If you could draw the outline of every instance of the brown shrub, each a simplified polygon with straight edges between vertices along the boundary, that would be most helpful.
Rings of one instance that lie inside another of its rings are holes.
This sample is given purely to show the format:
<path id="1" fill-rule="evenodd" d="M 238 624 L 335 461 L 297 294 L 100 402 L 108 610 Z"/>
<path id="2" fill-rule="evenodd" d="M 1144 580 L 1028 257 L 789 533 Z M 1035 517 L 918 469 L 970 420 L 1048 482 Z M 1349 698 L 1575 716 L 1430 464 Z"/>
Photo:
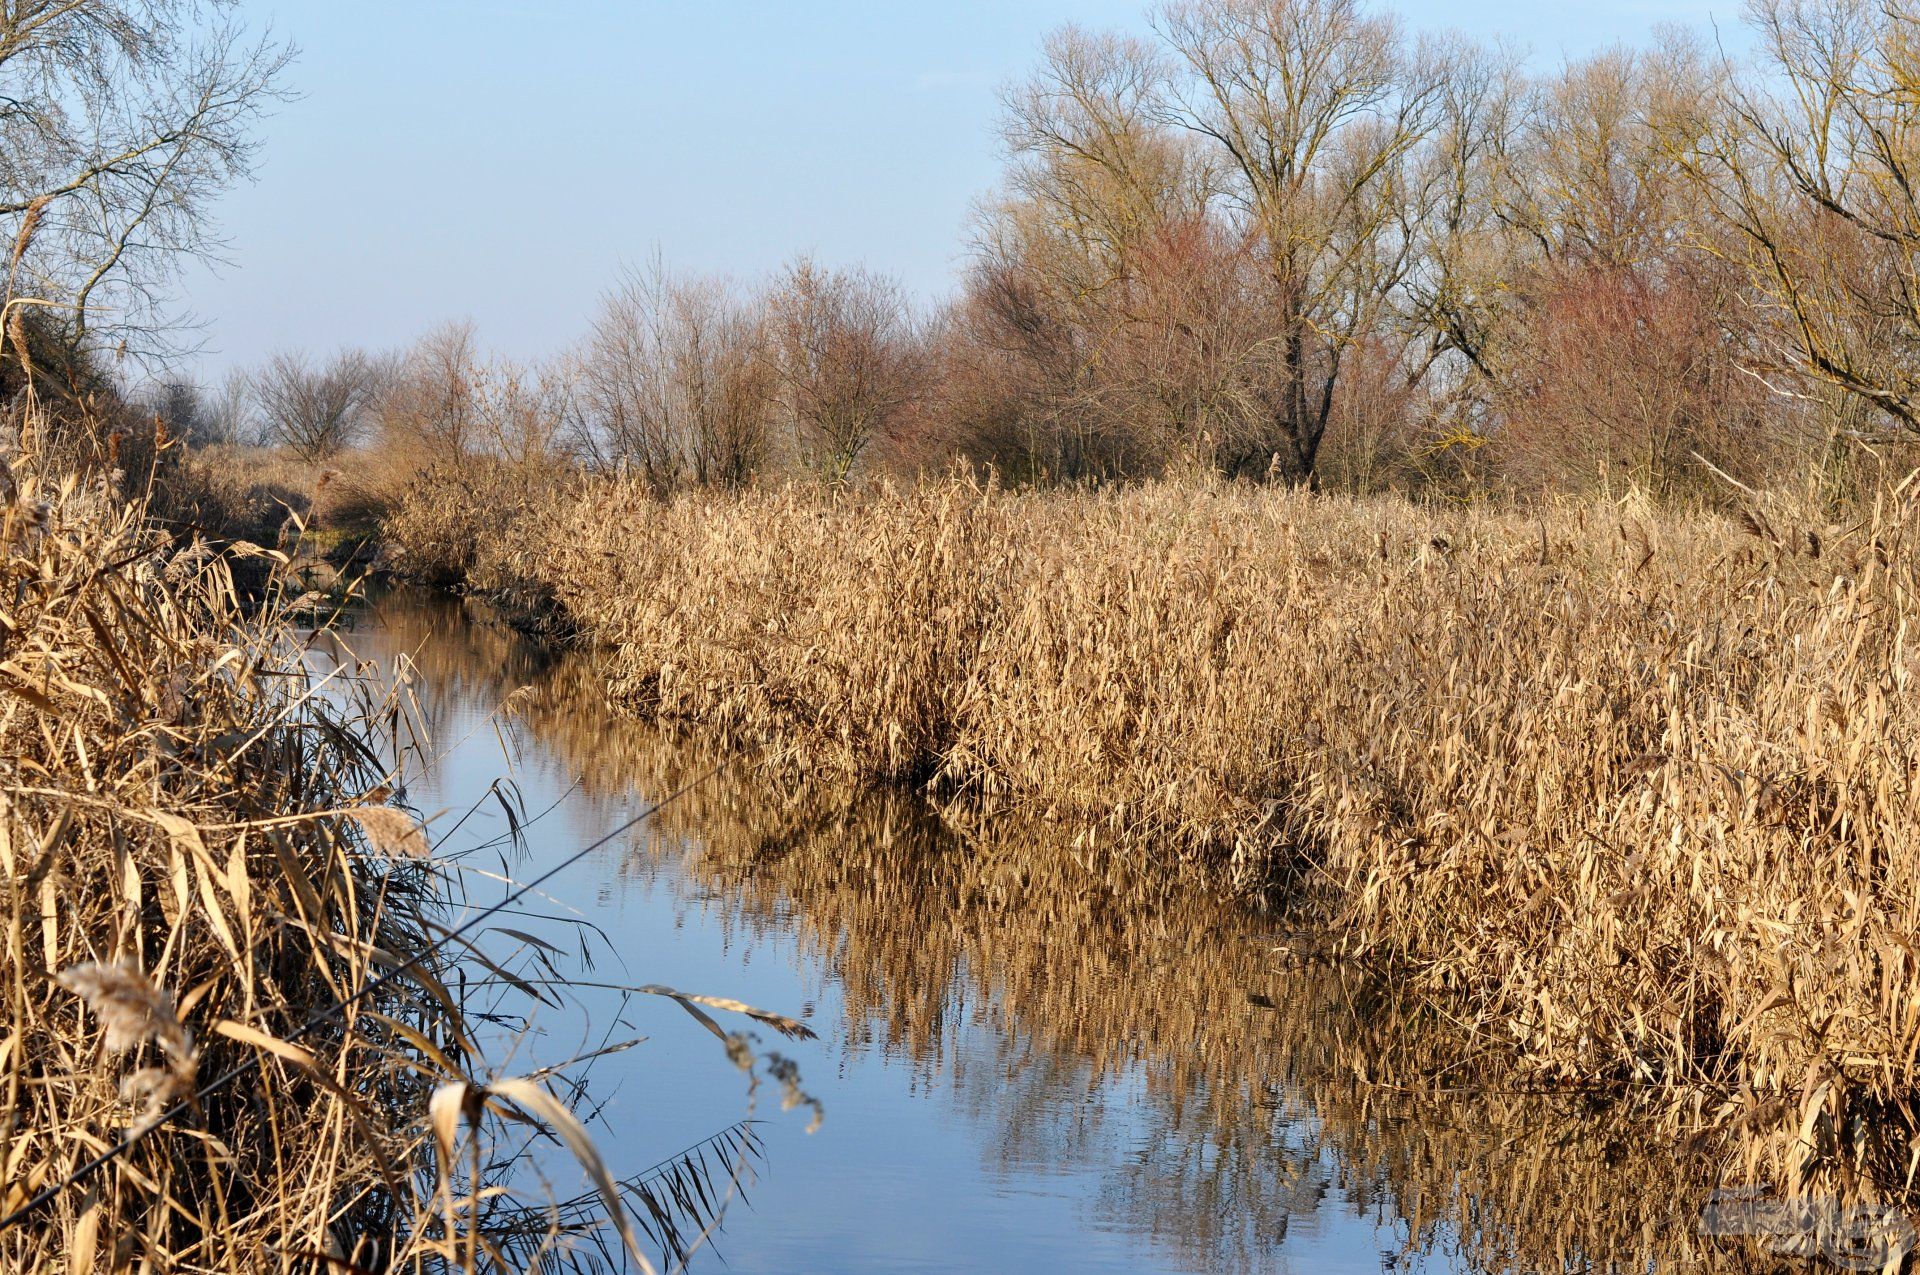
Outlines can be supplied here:
<path id="1" fill-rule="evenodd" d="M 1502 478 L 1521 491 L 1618 496 L 1635 489 L 1662 499 L 1699 497 L 1716 484 L 1702 459 L 1747 483 L 1763 487 L 1778 476 L 1787 457 L 1807 454 L 1780 431 L 1783 414 L 1770 406 L 1764 384 L 1741 370 L 1746 334 L 1728 325 L 1739 313 L 1729 290 L 1710 275 L 1674 264 L 1662 278 L 1644 270 L 1597 266 L 1546 274 L 1518 336 L 1511 376 L 1496 395 L 1502 421 L 1493 438 Z"/>

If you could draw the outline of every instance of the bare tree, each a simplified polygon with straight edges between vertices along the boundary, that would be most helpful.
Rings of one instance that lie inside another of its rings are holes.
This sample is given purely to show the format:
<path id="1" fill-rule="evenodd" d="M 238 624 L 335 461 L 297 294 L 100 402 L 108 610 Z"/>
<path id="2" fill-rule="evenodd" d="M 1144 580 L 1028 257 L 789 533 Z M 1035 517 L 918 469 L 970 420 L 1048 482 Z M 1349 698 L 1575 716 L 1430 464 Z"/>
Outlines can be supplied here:
<path id="1" fill-rule="evenodd" d="M 1920 430 L 1920 168 L 1920 18 L 1909 5 L 1858 0 L 1754 0 L 1748 15 L 1760 38 L 1767 79 L 1728 90 L 1729 117 L 1696 147 L 1696 172 L 1745 246 L 1756 291 L 1782 318 L 1775 372 L 1807 374 L 1875 407 L 1906 431 Z M 1779 376 L 1771 386 L 1783 398 L 1812 398 Z"/>
<path id="2" fill-rule="evenodd" d="M 277 353 L 253 379 L 253 389 L 268 435 L 309 462 L 326 458 L 359 440 L 386 373 L 379 362 L 356 350 L 344 350 L 319 367 L 299 353 Z"/>
<path id="3" fill-rule="evenodd" d="M 767 299 L 769 353 L 777 381 L 780 410 L 800 466 L 828 482 L 844 482 L 874 437 L 895 429 L 919 392 L 920 348 L 905 296 L 896 283 L 860 269 L 828 272 L 802 257 L 776 282 Z"/>
<path id="4" fill-rule="evenodd" d="M 1538 245 L 1515 225 L 1521 220 L 1509 209 L 1516 169 L 1525 164 L 1523 138 L 1532 93 L 1514 53 L 1453 42 L 1435 51 L 1444 66 L 1434 107 L 1434 129 L 1413 170 L 1405 216 L 1418 261 L 1406 280 L 1402 301 L 1405 318 L 1423 345 L 1420 377 L 1437 368 L 1458 388 L 1470 382 L 1483 398 L 1486 386 L 1497 379 L 1495 350 L 1516 300 L 1513 280 L 1535 260 Z"/>
<path id="5" fill-rule="evenodd" d="M 933 434 L 952 450 L 1039 476 L 1151 471 L 1185 454 L 1227 472 L 1316 484 L 1331 429 L 1344 482 L 1482 480 L 1495 464 L 1526 485 L 1604 487 L 1617 481 L 1675 494 L 1713 467 L 1756 482 L 1819 439 L 1819 418 L 1850 431 L 1867 405 L 1920 432 L 1920 10 L 1891 0 L 1753 0 L 1764 65 L 1745 83 L 1683 33 L 1664 30 L 1648 48 L 1610 50 L 1529 80 L 1513 55 L 1455 40 L 1413 41 L 1359 0 L 1170 0 L 1155 15 L 1153 41 L 1067 29 L 1048 39 L 1038 71 L 1004 98 L 1010 163 L 1003 193 L 988 208 L 962 300 L 945 317 Z"/>
<path id="6" fill-rule="evenodd" d="M 1132 256 L 1167 225 L 1191 220 L 1202 214 L 1216 193 L 1216 172 L 1188 136 L 1165 127 L 1164 98 L 1171 71 L 1161 52 L 1144 41 L 1068 27 L 1046 37 L 1040 67 L 1027 82 L 1004 93 L 1002 135 L 1015 162 L 1008 176 L 1009 192 L 1021 207 L 1045 210 L 1046 215 L 1021 229 L 1050 238 L 1053 251 L 1042 258 L 1030 248 L 1027 257 L 1045 261 L 1062 276 L 1056 285 L 1093 295 L 1129 276 Z"/>
<path id="7" fill-rule="evenodd" d="M 1069 27 L 1048 37 L 1035 75 L 1003 96 L 1003 132 L 1013 159 L 1005 197 L 987 211 L 965 301 L 943 352 L 941 411 L 989 412 L 970 427 L 986 447 L 961 447 L 1020 473 L 1072 478 L 1158 467 L 1172 449 L 1191 447 L 1207 432 L 1206 410 L 1216 401 L 1204 379 L 1221 369 L 1218 315 L 1204 311 L 1201 258 L 1217 259 L 1223 239 L 1205 216 L 1216 185 L 1200 149 L 1162 119 L 1169 65 L 1158 49 L 1143 41 Z M 991 408 L 977 394 L 996 383 L 1001 391 L 1020 386 L 1019 401 L 998 394 Z"/>
<path id="8" fill-rule="evenodd" d="M 1695 454 L 1742 473 L 1765 448 L 1732 445 L 1734 430 L 1752 428 L 1755 416 L 1737 365 L 1749 350 L 1751 307 L 1743 304 L 1723 240 L 1685 158 L 1717 121 L 1712 68 L 1689 37 L 1669 29 L 1648 49 L 1614 48 L 1525 82 L 1510 56 L 1457 44 L 1444 49 L 1434 131 L 1419 153 L 1408 229 L 1419 256 L 1401 291 L 1429 395 L 1433 452 L 1491 450 L 1505 477 L 1526 486 L 1602 488 L 1624 482 L 1668 494 L 1706 474 Z"/>
<path id="9" fill-rule="evenodd" d="M 573 365 L 565 359 L 537 368 L 502 361 L 489 366 L 479 374 L 475 404 L 475 443 L 482 440 L 491 452 L 514 466 L 528 467 L 551 461 L 560 454 L 563 439 L 577 428 L 576 386 Z"/>
<path id="10" fill-rule="evenodd" d="M 1260 350 L 1268 375 L 1248 380 L 1264 403 L 1268 430 L 1245 440 L 1220 461 L 1229 472 L 1271 472 L 1289 483 L 1311 482 L 1347 350 L 1381 323 L 1414 258 L 1403 215 L 1410 155 L 1432 129 L 1441 78 L 1408 50 L 1396 26 L 1352 0 L 1184 0 L 1162 8 L 1156 25 L 1184 70 L 1169 87 L 1167 118 L 1207 142 L 1222 161 L 1224 209 L 1257 241 L 1278 331 Z"/>
<path id="11" fill-rule="evenodd" d="M 1110 437 L 1130 421 L 1151 423 L 1143 451 L 1183 451 L 1227 472 L 1311 483 L 1347 353 L 1358 341 L 1378 341 L 1399 319 L 1400 293 L 1419 263 L 1413 202 L 1417 153 L 1434 127 L 1448 59 L 1411 49 L 1391 21 L 1371 16 L 1354 0 L 1185 0 L 1157 13 L 1158 45 L 1068 30 L 1052 37 L 1035 79 L 1007 97 L 1007 136 L 1017 162 L 987 245 L 981 283 L 1016 279 L 1058 330 L 1072 333 L 1074 410 L 1106 418 Z"/>
<path id="12" fill-rule="evenodd" d="M 687 482 L 732 487 L 750 480 L 766 462 L 772 403 L 771 373 L 761 354 L 760 321 L 725 280 L 674 277 L 657 259 L 648 269 L 629 271 L 603 302 L 592 333 L 572 365 L 579 451 L 597 463 L 626 465 L 640 472 L 656 490 L 665 491 Z"/>
<path id="13" fill-rule="evenodd" d="M 168 380 L 148 387 L 133 397 L 130 405 L 136 412 L 159 424 L 174 438 L 204 440 L 207 433 L 204 395 L 196 383 L 186 380 Z"/>
<path id="14" fill-rule="evenodd" d="M 165 331 L 164 289 L 185 261 L 218 251 L 210 220 L 212 199 L 252 169 L 254 120 L 279 94 L 276 82 L 290 55 L 286 47 L 250 38 L 236 22 L 235 0 L 25 0 L 5 6 L 0 25 L 0 221 L 10 241 L 26 247 L 9 282 L 8 306 L 32 306 L 75 349 L 110 347 L 139 356 L 161 348 Z M 17 340 L 0 358 L 20 356 Z"/>
<path id="15" fill-rule="evenodd" d="M 1039 278 L 1017 243 L 983 251 L 968 271 L 963 295 L 935 319 L 926 344 L 936 356 L 929 380 L 929 412 L 923 413 L 922 463 L 951 455 L 994 467 L 1019 479 L 1111 476 L 1144 468 L 1133 446 L 1141 431 L 1114 428 L 1114 414 L 1093 409 L 1087 331 L 1065 299 Z"/>
<path id="16" fill-rule="evenodd" d="M 201 437 L 202 442 L 252 446 L 264 442 L 259 417 L 255 410 L 250 379 L 245 370 L 235 369 L 226 374 L 215 388 L 204 396 L 203 421 L 205 432 Z"/>
<path id="17" fill-rule="evenodd" d="M 482 374 L 475 330 L 470 321 L 442 324 L 425 334 L 406 352 L 393 376 L 386 383 L 373 410 L 384 445 L 422 454 L 427 461 L 458 461 L 482 445 L 480 399 Z"/>

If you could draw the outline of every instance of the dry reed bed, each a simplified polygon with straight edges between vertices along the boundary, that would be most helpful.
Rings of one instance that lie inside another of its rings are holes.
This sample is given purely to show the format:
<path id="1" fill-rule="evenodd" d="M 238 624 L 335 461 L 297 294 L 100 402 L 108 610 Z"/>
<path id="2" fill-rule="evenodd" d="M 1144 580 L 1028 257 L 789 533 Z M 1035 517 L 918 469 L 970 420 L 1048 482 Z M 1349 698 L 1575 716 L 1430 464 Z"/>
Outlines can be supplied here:
<path id="1" fill-rule="evenodd" d="M 416 1228 L 413 1194 L 423 1169 L 424 1054 L 461 1058 L 462 1027 L 429 962 L 411 982 L 363 999 L 339 1018 L 299 1034 L 310 1015 L 367 987 L 384 954 L 418 952 L 439 897 L 432 877 L 418 865 L 381 865 L 339 821 L 306 817 L 357 800 L 383 777 L 351 717 L 310 694 L 279 603 L 243 614 L 226 559 L 154 532 L 142 507 L 70 478 L 54 486 L 23 462 L 9 476 L 0 526 L 0 711 L 0 858 L 4 858 L 6 1031 L 0 1054 L 8 1212 L 231 1066 L 257 1063 L 259 1071 L 208 1095 L 84 1183 L 61 1191 L 44 1211 L 0 1234 L 5 1269 L 212 1270 L 311 1269 L 319 1253 L 384 1262 Z"/>
<path id="2" fill-rule="evenodd" d="M 376 682 L 317 674 L 305 656 L 312 616 L 281 555 L 243 542 L 217 553 L 197 539 L 160 532 L 147 503 L 122 497 L 113 478 L 48 480 L 36 459 L 0 463 L 0 917 L 6 937 L 0 968 L 0 1163 L 5 1165 L 0 1268 L 11 1271 L 584 1269 L 625 1251 L 644 1270 L 641 1234 L 673 1260 L 695 1248 L 757 1144 L 731 1131 L 668 1163 L 663 1177 L 613 1182 L 548 1076 L 485 1078 L 470 1021 L 525 1010 L 516 970 L 539 963 L 529 946 L 490 954 L 449 928 L 459 894 L 414 815 L 383 802 L 398 773 L 377 741 L 408 707 Z M 574 1199 L 526 1194 L 528 1128 L 553 1130 L 580 1159 L 593 1187 Z M 243 606 L 233 559 L 268 562 L 264 594 Z M 661 989 L 694 1012 L 693 1000 L 804 1033 L 777 1014 Z M 472 969 L 455 996 L 442 936 L 455 937 Z M 728 1036 L 728 1050 L 749 1070 L 757 1058 L 745 1038 Z M 103 1152 L 106 1165 L 68 1181 Z"/>
<path id="3" fill-rule="evenodd" d="M 1847 1117 L 1909 1099 L 1920 1054 L 1920 971 L 1916 971 L 1916 713 L 1911 704 L 1914 504 L 1901 496 L 1850 527 L 1786 528 L 1595 506 L 1537 512 L 1449 511 L 1239 488 L 1163 485 L 1094 494 L 1013 494 L 956 482 L 835 497 L 797 489 L 657 502 L 634 486 L 602 480 L 504 501 L 422 486 L 388 528 L 403 563 L 431 571 L 430 543 L 460 545 L 458 573 L 477 589 L 556 605 L 603 648 L 612 692 L 634 709 L 770 748 L 775 762 L 867 778 L 926 782 L 954 798 L 1022 806 L 1079 830 L 1249 883 L 1293 865 L 1321 884 L 1352 947 L 1453 998 L 1468 1028 L 1564 1081 L 1670 1088 L 1717 1120 L 1792 1112 L 1807 1163 L 1845 1145 L 1907 1166 L 1908 1146 L 1855 1143 Z"/>
<path id="4" fill-rule="evenodd" d="M 6 942 L 0 964 L 0 1166 L 5 1166 L 3 1216 L 52 1190 L 43 1208 L 0 1231 L 0 1270 L 253 1271 L 588 1269 L 649 1268 L 640 1237 L 672 1264 L 698 1249 L 758 1151 L 743 1124 L 637 1178 L 613 1181 L 579 1121 L 552 1089 L 578 1097 L 583 1077 L 570 1063 L 525 1077 L 487 1077 L 469 1023 L 526 1013 L 524 975 L 552 971 L 530 944 L 495 953 L 450 927 L 460 895 L 415 816 L 385 802 L 398 774 L 381 733 L 420 713 L 353 659 L 325 677 L 307 660 L 316 614 L 281 552 L 163 533 L 148 502 L 122 497 L 113 478 L 47 480 L 33 458 L 0 464 L 0 844 Z M 801 1036 L 807 1027 L 736 1001 L 650 987 L 726 1037 L 726 1051 L 755 1090 L 760 1054 L 744 1035 L 722 1032 L 699 1003 Z M 549 1130 L 587 1169 L 589 1191 L 560 1199 L 522 1165 Z M 245 604 L 233 581 L 235 560 L 266 564 L 264 590 Z M 472 968 L 453 992 L 447 938 Z M 109 1149 L 116 1158 L 78 1182 L 67 1178 Z"/>
<path id="5" fill-rule="evenodd" d="M 311 655 L 327 613 L 296 581 L 287 554 L 239 541 L 217 550 L 123 493 L 119 475 L 49 478 L 50 461 L 0 457 L 0 975 L 1 1270 L 112 1271 L 604 1269 L 651 1269 L 642 1243 L 674 1264 L 699 1247 L 759 1150 L 750 1128 L 737 1125 L 636 1179 L 613 1180 L 567 1101 L 583 1095 L 589 1058 L 502 1078 L 475 1047 L 475 1024 L 525 1017 L 528 997 L 549 1005 L 565 985 L 538 994 L 523 976 L 560 972 L 512 930 L 484 931 L 415 814 L 386 802 L 401 776 L 400 722 L 421 720 L 417 707 L 348 651 L 343 663 Z M 726 1056 L 746 1073 L 750 1114 L 764 1056 L 745 1035 L 722 1030 L 701 1005 L 795 1036 L 804 1025 L 732 1001 L 651 986 L 724 1037 Z M 581 1161 L 587 1190 L 557 1199 L 529 1149 L 551 1136 Z M 235 586 L 236 564 L 264 566 L 249 592 Z"/>
<path id="6" fill-rule="evenodd" d="M 1578 1091 L 1514 1083 L 1501 1058 L 1462 1038 L 1415 996 L 1394 998 L 1354 971 L 1282 961 L 1250 919 L 1176 874 L 1071 846 L 1063 830 L 1008 817 L 981 821 L 960 835 L 913 796 L 827 784 L 777 785 L 737 768 L 698 789 L 614 869 L 653 880 L 660 854 L 691 873 L 698 889 L 738 903 L 725 917 L 743 942 L 799 942 L 843 992 L 843 1040 L 913 1061 L 925 1086 L 950 1086 L 1008 1165 L 1075 1164 L 1108 1173 L 1099 1208 L 1197 1270 L 1265 1269 L 1285 1228 L 1313 1224 L 1341 1202 L 1321 1195 L 1330 1163 L 1354 1207 L 1402 1227 L 1412 1252 L 1459 1251 L 1487 1270 L 1614 1269 L 1778 1270 L 1751 1241 L 1703 1237 L 1697 1220 L 1723 1171 L 1738 1181 L 1743 1137 L 1685 1138 L 1635 1104 L 1600 1109 Z M 547 662 L 497 624 L 447 625 L 426 606 L 389 610 L 390 640 L 431 662 L 430 676 L 496 699 L 521 690 L 515 719 L 613 812 L 639 793 L 669 792 L 710 769 L 722 752 L 603 706 L 599 675 L 584 651 Z M 983 1058 L 966 1025 L 988 1006 L 1006 1053 Z M 1144 1127 L 1157 1151 L 1145 1165 L 1131 1157 Z M 1054 1102 L 1056 1086 L 1087 1095 L 1084 1105 Z"/>

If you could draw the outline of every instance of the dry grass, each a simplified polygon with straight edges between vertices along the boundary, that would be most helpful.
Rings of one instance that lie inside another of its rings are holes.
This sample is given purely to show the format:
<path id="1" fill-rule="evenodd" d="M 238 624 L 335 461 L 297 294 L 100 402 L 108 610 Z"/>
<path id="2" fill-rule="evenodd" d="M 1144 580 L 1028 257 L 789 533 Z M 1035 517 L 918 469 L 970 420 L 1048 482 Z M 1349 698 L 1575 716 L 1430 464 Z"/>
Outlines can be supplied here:
<path id="1" fill-rule="evenodd" d="M 218 552 L 196 536 L 168 534 L 117 477 L 49 477 L 37 458 L 12 456 L 0 471 L 0 922 L 7 936 L 0 958 L 0 1147 L 6 1215 L 54 1187 L 42 1209 L 0 1231 L 0 1270 L 455 1270 L 572 1267 L 602 1255 L 608 1202 L 624 1201 L 668 1256 L 696 1243 L 757 1144 L 736 1129 L 669 1166 L 675 1196 L 657 1181 L 603 1182 L 579 1200 L 518 1196 L 528 1123 L 557 1131 L 590 1169 L 598 1162 L 589 1139 L 547 1086 L 577 1094 L 583 1077 L 495 1078 L 475 1046 L 470 1019 L 526 1009 L 516 971 L 539 956 L 523 944 L 509 960 L 462 940 L 468 978 L 435 949 L 461 899 L 412 815 L 382 803 L 398 775 L 382 731 L 404 711 L 389 692 L 349 677 L 318 681 L 305 656 L 307 611 L 282 554 L 240 542 Z M 243 605 L 235 561 L 267 564 L 264 586 Z M 755 1079 L 756 1059 L 742 1038 L 727 1034 L 727 1053 Z M 448 1097 L 468 1118 L 456 1128 L 429 1117 Z M 88 1160 L 123 1147 L 99 1172 L 63 1185 Z M 713 1023 L 686 995 L 659 989 Z"/>
<path id="2" fill-rule="evenodd" d="M 501 574 L 486 557 L 506 546 L 506 529 L 551 513 L 554 493 L 550 479 L 511 465 L 474 461 L 422 469 L 405 488 L 382 525 L 384 557 L 394 573 L 415 581 L 452 588 L 474 585 L 503 602 L 521 601 L 524 590 L 538 587 L 538 577 L 530 573 Z"/>
<path id="3" fill-rule="evenodd" d="M 191 526 L 207 535 L 291 547 L 296 534 L 309 555 L 340 556 L 371 536 L 411 474 L 380 455 L 351 450 L 322 463 L 302 461 L 283 448 L 219 445 L 195 449 L 169 458 L 156 485 L 152 513 L 170 526 Z"/>
<path id="4" fill-rule="evenodd" d="M 1162 485 L 1099 493 L 1017 494 L 954 483 L 836 497 L 798 489 L 654 502 L 635 485 L 586 481 L 498 517 L 443 490 L 421 489 L 389 528 L 409 555 L 423 524 L 463 548 L 468 583 L 525 599 L 551 598 L 603 650 L 612 692 L 632 708 L 767 748 L 775 765 L 924 784 L 968 807 L 1018 807 L 1095 838 L 1246 885 L 1295 868 L 1336 917 L 1350 951 L 1449 1001 L 1468 1031 L 1558 1082 L 1667 1093 L 1710 1122 L 1787 1120 L 1767 1155 L 1789 1183 L 1842 1161 L 1905 1178 L 1909 1102 L 1920 1057 L 1920 970 L 1917 966 L 1920 723 L 1912 707 L 1915 506 L 1902 494 L 1848 526 L 1751 524 L 1602 505 L 1535 511 L 1444 510 L 1241 488 Z"/>
<path id="5" fill-rule="evenodd" d="M 253 1059 L 264 1074 L 218 1091 L 0 1239 L 7 1269 L 105 1268 L 248 1270 L 310 1265 L 316 1253 L 386 1259 L 415 1231 L 409 1195 L 421 1164 L 414 1124 L 429 1083 L 407 1038 L 415 1035 L 458 1058 L 463 1034 L 454 1005 L 418 993 L 439 986 L 431 961 L 410 990 L 395 986 L 316 1030 L 301 1030 L 315 1012 L 368 986 L 380 952 L 418 952 L 439 897 L 422 871 L 375 872 L 336 821 L 304 817 L 347 804 L 382 777 L 352 718 L 309 691 L 279 612 L 242 613 L 226 559 L 152 531 L 142 508 L 70 479 L 52 486 L 19 461 L 0 530 L 5 641 L 0 849 L 6 858 L 6 1143 L 9 1212 L 206 1080 Z M 45 504 L 41 529 L 25 515 Z"/>

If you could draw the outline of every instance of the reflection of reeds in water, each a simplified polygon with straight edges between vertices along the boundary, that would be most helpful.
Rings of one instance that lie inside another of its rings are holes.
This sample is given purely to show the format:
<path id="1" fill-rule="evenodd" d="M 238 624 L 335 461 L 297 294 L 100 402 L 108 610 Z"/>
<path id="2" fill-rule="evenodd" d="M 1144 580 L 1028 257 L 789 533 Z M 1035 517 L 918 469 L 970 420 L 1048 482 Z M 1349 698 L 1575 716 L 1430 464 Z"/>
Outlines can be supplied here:
<path id="1" fill-rule="evenodd" d="M 696 888 L 727 899 L 739 935 L 790 934 L 844 992 L 849 1047 L 883 1049 L 952 1084 L 965 1111 L 993 1132 L 1004 1166 L 1103 1165 L 1102 1223 L 1153 1238 L 1194 1269 L 1245 1269 L 1270 1265 L 1288 1228 L 1340 1205 L 1390 1221 L 1416 1252 L 1454 1250 L 1486 1269 L 1765 1267 L 1756 1249 L 1703 1239 L 1697 1218 L 1734 1146 L 1730 1135 L 1691 1144 L 1672 1123 L 1551 1093 L 1524 1092 L 1487 1062 L 1502 1055 L 1327 964 L 1284 965 L 1270 923 L 1115 856 L 1065 845 L 1048 827 L 995 820 L 961 835 L 909 796 L 768 785 L 743 768 L 697 791 L 629 854 L 628 870 L 648 872 L 654 854 L 694 847 L 684 866 Z M 422 648 L 422 671 L 499 695 L 531 680 L 516 717 L 593 797 L 666 792 L 708 768 L 710 750 L 605 710 L 597 671 L 576 656 L 542 664 L 504 629 L 460 629 L 425 603 L 392 603 L 383 616 L 398 641 L 432 621 L 453 639 Z"/>
<path id="2" fill-rule="evenodd" d="M 956 838 L 878 798 L 828 812 L 762 811 L 780 822 L 708 830 L 715 847 L 692 864 L 694 872 L 735 894 L 748 920 L 797 931 L 846 993 L 849 1028 L 950 1077 L 1012 1164 L 1108 1163 L 1102 1206 L 1110 1223 L 1151 1232 L 1198 1269 L 1261 1267 L 1290 1222 L 1339 1206 L 1321 1198 L 1330 1173 L 1338 1173 L 1358 1205 L 1397 1219 L 1422 1248 L 1461 1234 L 1466 1255 L 1495 1269 L 1546 1267 L 1582 1254 L 1699 1262 L 1688 1206 L 1713 1184 L 1713 1162 L 1703 1153 L 1679 1155 L 1669 1135 L 1616 1118 L 1610 1127 L 1562 1101 L 1472 1092 L 1435 1096 L 1419 1078 L 1439 1074 L 1456 1086 L 1501 1086 L 1506 1077 L 1461 1069 L 1459 1040 L 1334 970 L 1277 968 L 1273 938 L 1223 905 L 1128 873 L 1077 865 L 1033 829 L 996 825 L 991 835 Z M 980 1016 L 995 1024 L 1000 1054 L 983 1060 L 955 1047 L 964 1022 Z M 1107 1112 L 1103 1103 L 1138 1093 L 1139 1107 Z M 1142 1127 L 1149 1154 L 1122 1155 Z M 784 853 L 761 854 L 770 830 Z"/>

